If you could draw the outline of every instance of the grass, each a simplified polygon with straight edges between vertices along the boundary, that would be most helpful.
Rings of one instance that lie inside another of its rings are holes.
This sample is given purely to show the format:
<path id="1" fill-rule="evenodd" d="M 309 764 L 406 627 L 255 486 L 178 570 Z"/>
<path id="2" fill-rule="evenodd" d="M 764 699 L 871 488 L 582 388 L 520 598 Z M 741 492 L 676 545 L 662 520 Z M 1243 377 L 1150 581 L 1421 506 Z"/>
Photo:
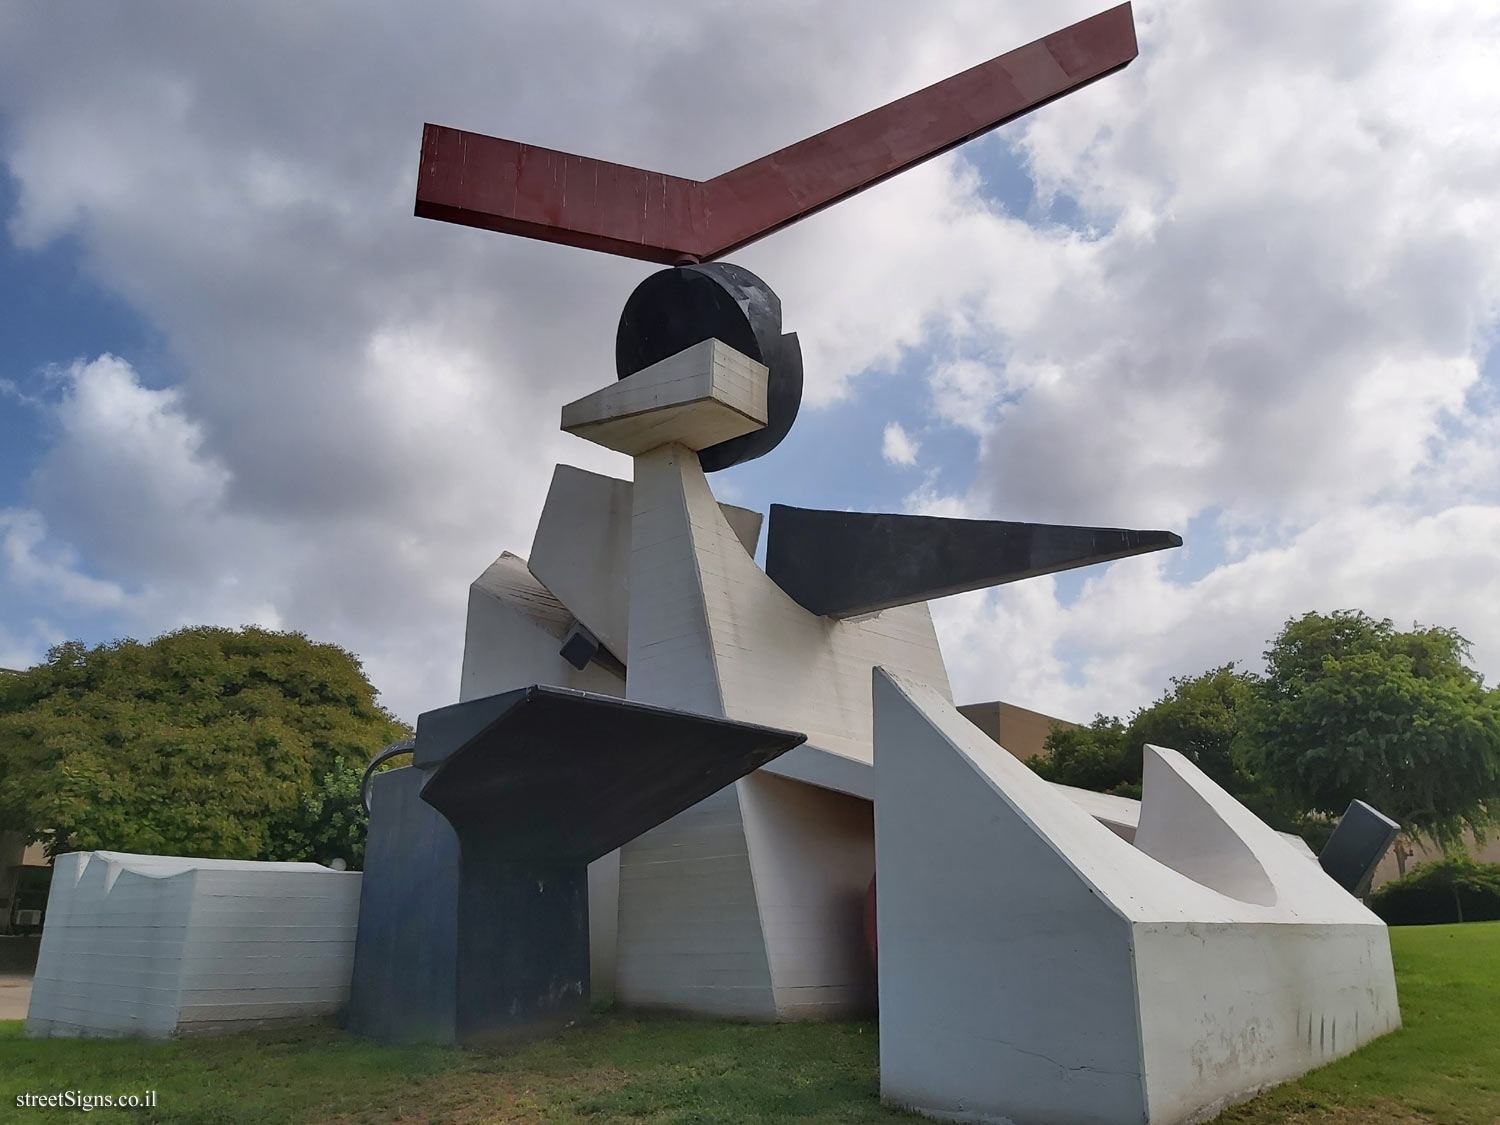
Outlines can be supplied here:
<path id="1" fill-rule="evenodd" d="M 0 1120 L 8 1120 L 18 1092 L 80 1091 L 92 1094 L 157 1090 L 158 1110 L 92 1111 L 89 1121 L 213 1123 L 398 1122 L 446 1123 L 545 1122 L 731 1123 L 807 1120 L 856 1123 L 913 1120 L 878 1103 L 878 1042 L 874 1023 L 752 1025 L 606 1014 L 562 1035 L 504 1055 L 439 1048 L 379 1047 L 329 1027 L 160 1042 L 133 1040 L 27 1040 L 19 1023 L 0 1024 Z"/>
<path id="2" fill-rule="evenodd" d="M 418 1122 L 426 1123 L 535 1122 L 727 1123 L 800 1121 L 869 1122 L 914 1120 L 879 1105 L 877 1028 L 871 1023 L 742 1025 L 607 1014 L 554 1038 L 505 1055 L 431 1048 L 381 1048 L 328 1027 L 165 1042 L 129 1040 L 26 1040 L 18 1023 L 0 1024 L 0 1120 L 34 1120 L 78 1111 L 14 1109 L 16 1093 L 76 1090 L 91 1094 L 157 1090 L 157 1110 L 95 1110 L 86 1120 L 189 1123 Z M 1500 922 L 1391 930 L 1405 1028 L 1355 1054 L 1227 1112 L 1221 1125 L 1276 1123 L 1497 1125 L 1500 1121 Z"/>

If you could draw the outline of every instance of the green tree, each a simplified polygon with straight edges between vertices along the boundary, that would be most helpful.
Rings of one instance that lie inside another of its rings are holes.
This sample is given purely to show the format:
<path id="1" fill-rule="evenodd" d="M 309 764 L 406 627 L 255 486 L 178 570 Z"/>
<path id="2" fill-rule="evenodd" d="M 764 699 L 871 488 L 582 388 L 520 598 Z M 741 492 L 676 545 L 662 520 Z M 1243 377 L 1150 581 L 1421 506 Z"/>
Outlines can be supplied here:
<path id="1" fill-rule="evenodd" d="M 1236 751 L 1252 701 L 1254 677 L 1238 670 L 1232 662 L 1193 677 L 1173 677 L 1170 688 L 1151 706 L 1141 709 L 1132 717 L 1126 731 L 1126 744 L 1138 780 L 1143 746 L 1148 743 L 1178 750 L 1195 763 L 1202 771 L 1232 794 L 1244 794 L 1251 790 L 1254 783 L 1241 766 Z"/>
<path id="2" fill-rule="evenodd" d="M 1054 724 L 1044 743 L 1044 753 L 1027 761 L 1032 769 L 1047 780 L 1084 789 L 1138 797 L 1141 772 L 1139 752 L 1132 772 L 1127 751 L 1125 725 L 1116 717 L 1098 714 L 1088 726 L 1070 727 Z"/>
<path id="3" fill-rule="evenodd" d="M 1142 777 L 1143 747 L 1149 743 L 1177 749 L 1232 793 L 1245 794 L 1253 789 L 1253 780 L 1241 769 L 1235 750 L 1250 704 L 1254 677 L 1237 669 L 1232 662 L 1194 677 L 1174 677 L 1168 690 L 1155 703 L 1134 713 L 1127 722 L 1100 714 L 1087 728 L 1054 727 L 1044 745 L 1044 754 L 1030 761 L 1034 769 L 1049 780 L 1092 790 L 1139 797 Z"/>
<path id="4" fill-rule="evenodd" d="M 14 677 L 0 677 L 0 822 L 45 842 L 50 852 L 101 849 L 225 858 L 256 858 L 273 849 L 272 829 L 285 824 L 339 760 L 362 763 L 386 744 L 410 732 L 379 705 L 356 657 L 333 645 L 311 642 L 300 634 L 204 627 L 177 630 L 145 644 L 129 639 L 89 648 L 71 641 L 51 649 L 45 662 Z"/>
<path id="5" fill-rule="evenodd" d="M 262 858 L 271 860 L 306 861 L 326 864 L 341 858 L 351 870 L 362 870 L 368 826 L 368 816 L 359 795 L 363 768 L 349 765 L 339 756 L 331 769 L 313 790 L 303 793 L 295 809 L 271 826 L 268 845 Z"/>
<path id="6" fill-rule="evenodd" d="M 1366 800 L 1401 823 L 1408 837 L 1427 836 L 1446 851 L 1460 845 L 1465 828 L 1482 837 L 1500 812 L 1500 692 L 1485 690 L 1481 676 L 1468 666 L 1469 644 L 1455 630 L 1436 627 L 1397 631 L 1389 620 L 1377 621 L 1356 610 L 1325 614 L 1311 613 L 1288 622 L 1266 653 L 1268 672 L 1257 688 L 1245 735 L 1255 773 L 1311 810 L 1337 816 L 1354 797 Z"/>

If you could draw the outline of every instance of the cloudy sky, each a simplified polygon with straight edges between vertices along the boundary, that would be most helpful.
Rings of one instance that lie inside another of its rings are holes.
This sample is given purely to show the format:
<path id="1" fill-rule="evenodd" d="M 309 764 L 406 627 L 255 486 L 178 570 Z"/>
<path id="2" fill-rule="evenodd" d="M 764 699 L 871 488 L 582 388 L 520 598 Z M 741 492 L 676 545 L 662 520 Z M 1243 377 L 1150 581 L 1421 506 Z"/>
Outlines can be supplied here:
<path id="1" fill-rule="evenodd" d="M 1100 10 L 1099 0 L 829 0 L 673 3 L 272 2 L 212 5 L 0 0 L 0 666 L 24 667 L 69 636 L 95 642 L 198 623 L 292 628 L 351 648 L 402 717 L 455 700 L 467 585 L 501 549 L 525 554 L 555 461 L 628 477 L 628 461 L 556 431 L 559 405 L 609 381 L 618 308 L 651 266 L 412 218 L 421 123 L 432 121 L 694 177 L 708 177 Z M 1142 55 L 1128 70 L 734 256 L 777 288 L 806 355 L 808 392 L 799 426 L 772 456 L 714 477 L 721 500 L 1175 529 L 1184 549 L 935 604 L 959 701 L 999 697 L 1077 719 L 1147 704 L 1175 676 L 1258 655 L 1288 615 L 1343 607 L 1461 630 L 1492 683 L 1500 669 L 1500 8 L 1463 2 L 1143 0 L 1135 9 Z"/>

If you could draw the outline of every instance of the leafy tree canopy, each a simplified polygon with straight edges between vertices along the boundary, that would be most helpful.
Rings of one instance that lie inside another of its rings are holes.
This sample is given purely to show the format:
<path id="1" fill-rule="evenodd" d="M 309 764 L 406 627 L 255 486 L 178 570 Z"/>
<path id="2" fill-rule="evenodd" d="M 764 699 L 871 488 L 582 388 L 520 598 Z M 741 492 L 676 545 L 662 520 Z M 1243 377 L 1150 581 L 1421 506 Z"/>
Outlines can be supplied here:
<path id="1" fill-rule="evenodd" d="M 1127 741 L 1134 756 L 1134 768 L 1139 779 L 1142 748 L 1147 743 L 1176 749 L 1190 759 L 1211 778 L 1233 794 L 1249 792 L 1253 783 L 1238 761 L 1236 746 L 1254 691 L 1255 677 L 1238 670 L 1232 662 L 1194 677 L 1175 677 L 1161 699 L 1133 715 L 1127 731 Z"/>
<path id="2" fill-rule="evenodd" d="M 411 732 L 380 706 L 355 657 L 334 645 L 315 643 L 298 633 L 199 627 L 170 632 L 146 644 L 127 639 L 91 648 L 71 641 L 51 649 L 45 662 L 16 676 L 0 677 L 0 822 L 45 842 L 52 853 L 95 848 L 219 858 L 257 858 L 277 846 L 272 835 L 298 816 L 304 798 L 342 760 L 361 764 L 386 744 Z"/>
<path id="3" fill-rule="evenodd" d="M 1500 812 L 1500 692 L 1485 690 L 1481 676 L 1466 664 L 1469 644 L 1453 629 L 1431 627 L 1398 632 L 1389 620 L 1377 621 L 1360 612 L 1341 611 L 1326 615 L 1311 613 L 1287 623 L 1266 654 L 1268 672 L 1257 690 L 1245 734 L 1256 773 L 1309 808 L 1336 816 L 1355 798 L 1364 799 L 1402 824 L 1410 835 L 1426 835 L 1446 849 L 1458 845 L 1465 827 L 1482 837 Z"/>
<path id="4" fill-rule="evenodd" d="M 1088 789 L 1139 797 L 1144 745 L 1149 743 L 1178 749 L 1230 792 L 1247 793 L 1252 783 L 1239 766 L 1233 749 L 1249 705 L 1254 679 L 1230 663 L 1194 677 L 1174 677 L 1168 690 L 1153 704 L 1136 712 L 1126 724 L 1119 719 L 1100 715 L 1086 728 L 1054 728 L 1044 745 L 1046 753 L 1030 761 L 1034 769 L 1049 780 Z"/>
<path id="5" fill-rule="evenodd" d="M 1141 772 L 1139 752 L 1132 772 L 1126 746 L 1126 727 L 1119 719 L 1098 714 L 1088 726 L 1076 727 L 1053 726 L 1044 743 L 1044 753 L 1027 761 L 1033 770 L 1049 781 L 1091 790 L 1138 797 Z"/>
<path id="6" fill-rule="evenodd" d="M 286 861 L 307 861 L 327 864 L 341 858 L 351 870 L 362 870 L 369 819 L 359 793 L 364 768 L 348 765 L 340 756 L 313 790 L 303 793 L 295 809 L 272 824 L 268 846 L 262 858 Z"/>

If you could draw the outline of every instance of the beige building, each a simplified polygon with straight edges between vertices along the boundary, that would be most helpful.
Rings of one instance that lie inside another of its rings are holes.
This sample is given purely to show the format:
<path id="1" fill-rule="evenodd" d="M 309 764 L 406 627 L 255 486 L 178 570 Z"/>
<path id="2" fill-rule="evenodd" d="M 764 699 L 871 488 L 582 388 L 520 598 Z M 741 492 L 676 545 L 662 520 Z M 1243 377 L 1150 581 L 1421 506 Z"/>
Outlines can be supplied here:
<path id="1" fill-rule="evenodd" d="M 1042 754 L 1045 741 L 1052 727 L 1075 728 L 1077 724 L 1001 701 L 965 705 L 958 708 L 959 712 L 982 730 L 988 736 L 1016 757 L 1025 760 Z"/>

